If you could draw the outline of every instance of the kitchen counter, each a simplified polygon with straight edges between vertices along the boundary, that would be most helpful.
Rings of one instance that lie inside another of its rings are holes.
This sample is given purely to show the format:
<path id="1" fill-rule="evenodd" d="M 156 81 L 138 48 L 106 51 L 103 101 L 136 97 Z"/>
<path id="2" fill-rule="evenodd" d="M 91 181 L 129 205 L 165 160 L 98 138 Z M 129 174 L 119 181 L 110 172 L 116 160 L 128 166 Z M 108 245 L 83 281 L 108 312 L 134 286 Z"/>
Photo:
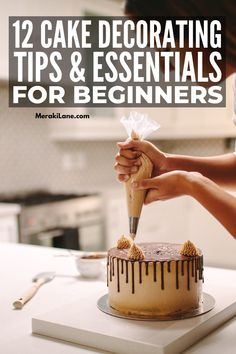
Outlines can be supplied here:
<path id="1" fill-rule="evenodd" d="M 100 351 L 59 341 L 37 336 L 31 334 L 31 320 L 32 316 L 53 310 L 65 304 L 78 300 L 81 287 L 87 291 L 92 291 L 95 285 L 99 290 L 106 292 L 106 285 L 105 278 L 94 281 L 86 281 L 79 277 L 75 267 L 73 257 L 66 257 L 70 254 L 65 250 L 24 245 L 0 243 L 0 259 L 1 299 L 0 314 L 1 324 L 0 343 L 1 353 L 8 354 L 13 354 L 17 353 L 22 354 L 49 354 L 53 353 L 82 354 L 103 353 Z M 235 317 L 183 353 L 188 354 L 216 354 L 220 353 L 231 354 L 234 352 L 236 345 L 236 317 Z M 30 284 L 31 278 L 39 272 L 55 270 L 57 274 L 56 278 L 51 282 L 44 285 L 30 302 L 21 310 L 13 310 L 11 304 Z M 236 292 L 236 271 L 230 270 L 218 269 L 217 274 L 217 280 L 228 278 L 232 285 L 232 290 Z M 205 278 L 211 277 L 211 274 L 215 273 L 215 269 L 209 268 L 205 268 Z"/>

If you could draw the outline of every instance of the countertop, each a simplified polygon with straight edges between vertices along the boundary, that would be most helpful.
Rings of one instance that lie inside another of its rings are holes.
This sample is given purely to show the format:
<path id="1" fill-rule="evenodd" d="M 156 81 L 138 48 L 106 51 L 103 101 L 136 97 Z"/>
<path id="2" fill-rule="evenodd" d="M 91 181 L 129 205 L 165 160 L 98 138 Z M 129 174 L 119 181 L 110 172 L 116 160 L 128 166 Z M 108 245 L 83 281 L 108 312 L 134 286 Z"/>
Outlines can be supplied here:
<path id="1" fill-rule="evenodd" d="M 59 354 L 63 353 L 72 354 L 86 354 L 103 353 L 99 351 L 90 348 L 79 346 L 43 337 L 37 336 L 31 334 L 31 320 L 32 316 L 47 312 L 74 301 L 79 298 L 80 290 L 82 286 L 86 287 L 88 291 L 92 290 L 95 286 L 106 292 L 106 285 L 105 278 L 94 281 L 87 281 L 80 278 L 75 267 L 74 258 L 69 256 L 69 252 L 65 250 L 24 245 L 0 243 L 0 266 L 1 292 L 0 319 L 1 319 L 0 348 L 1 353 L 6 354 L 48 354 L 54 353 Z M 236 343 L 236 316 L 222 326 L 184 352 L 186 354 L 216 354 L 220 353 L 229 354 L 235 353 Z M 56 278 L 51 282 L 43 286 L 32 300 L 21 310 L 12 310 L 12 303 L 30 284 L 32 277 L 40 272 L 54 270 L 57 272 Z M 218 269 L 218 273 L 219 279 L 223 279 L 228 278 L 232 284 L 236 284 L 236 270 L 230 270 Z M 211 276 L 212 268 L 205 268 L 205 279 Z M 231 289 L 236 292 L 236 285 Z"/>

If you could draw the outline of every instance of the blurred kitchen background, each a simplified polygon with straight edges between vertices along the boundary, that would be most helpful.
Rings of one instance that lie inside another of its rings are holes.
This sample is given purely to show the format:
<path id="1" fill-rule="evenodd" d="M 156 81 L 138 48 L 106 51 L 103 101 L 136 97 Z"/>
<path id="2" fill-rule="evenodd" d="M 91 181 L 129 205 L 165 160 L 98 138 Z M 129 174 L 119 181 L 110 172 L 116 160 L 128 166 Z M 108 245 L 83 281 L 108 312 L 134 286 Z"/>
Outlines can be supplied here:
<path id="1" fill-rule="evenodd" d="M 8 16 L 43 16 L 122 15 L 122 0 L 42 0 L 38 2 L 30 0 L 6 1 L 1 0 L 0 28 L 1 44 L 0 79 L 0 242 L 19 242 L 86 250 L 103 250 L 113 246 L 120 234 L 128 232 L 128 221 L 123 186 L 117 182 L 113 168 L 116 151 L 116 142 L 126 139 L 126 134 L 119 121 L 122 115 L 129 113 L 130 109 L 83 109 L 70 108 L 59 110 L 66 113 L 91 113 L 91 119 L 79 121 L 35 120 L 34 115 L 37 110 L 43 113 L 58 112 L 59 109 L 8 108 Z M 154 204 L 144 208 L 140 224 L 138 239 L 144 241 L 183 242 L 189 238 L 204 251 L 206 265 L 231 267 L 236 269 L 235 242 L 219 223 L 194 201 L 187 197 Z M 161 129 L 152 135 L 153 142 L 164 152 L 207 156 L 233 152 L 236 129 L 232 122 L 233 98 L 232 77 L 227 82 L 227 108 L 208 108 L 179 108 L 145 109 L 141 110 L 161 124 Z"/>

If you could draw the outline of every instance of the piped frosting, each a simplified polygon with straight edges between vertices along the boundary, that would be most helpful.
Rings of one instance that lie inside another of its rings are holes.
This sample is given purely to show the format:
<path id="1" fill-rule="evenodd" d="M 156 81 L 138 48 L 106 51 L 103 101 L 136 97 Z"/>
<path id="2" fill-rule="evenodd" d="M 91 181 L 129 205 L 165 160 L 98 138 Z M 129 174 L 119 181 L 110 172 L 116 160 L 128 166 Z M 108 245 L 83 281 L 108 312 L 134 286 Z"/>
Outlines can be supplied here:
<path id="1" fill-rule="evenodd" d="M 141 248 L 138 246 L 133 242 L 133 243 L 129 250 L 128 254 L 128 258 L 131 260 L 143 260 L 144 258 L 144 254 Z"/>
<path id="2" fill-rule="evenodd" d="M 183 245 L 180 251 L 180 254 L 186 256 L 192 257 L 194 256 L 198 256 L 199 254 L 198 250 L 197 249 L 193 243 L 191 241 L 187 240 Z"/>
<path id="3" fill-rule="evenodd" d="M 117 244 L 117 248 L 120 249 L 125 249 L 130 248 L 132 243 L 131 239 L 128 238 L 123 235 L 118 239 Z"/>

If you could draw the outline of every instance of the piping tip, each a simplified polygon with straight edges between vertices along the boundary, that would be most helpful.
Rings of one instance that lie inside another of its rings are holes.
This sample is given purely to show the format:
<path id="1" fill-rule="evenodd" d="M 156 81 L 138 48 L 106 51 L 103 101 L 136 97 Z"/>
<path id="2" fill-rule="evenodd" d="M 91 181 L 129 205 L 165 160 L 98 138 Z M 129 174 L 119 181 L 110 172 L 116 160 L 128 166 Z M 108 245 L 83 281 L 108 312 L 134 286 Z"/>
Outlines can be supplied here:
<path id="1" fill-rule="evenodd" d="M 139 217 L 129 217 L 129 232 L 132 239 L 134 239 L 136 235 L 138 227 L 139 219 Z"/>
<path id="2" fill-rule="evenodd" d="M 134 242 L 135 236 L 136 238 L 136 234 L 134 233 L 130 233 L 130 237 Z"/>

